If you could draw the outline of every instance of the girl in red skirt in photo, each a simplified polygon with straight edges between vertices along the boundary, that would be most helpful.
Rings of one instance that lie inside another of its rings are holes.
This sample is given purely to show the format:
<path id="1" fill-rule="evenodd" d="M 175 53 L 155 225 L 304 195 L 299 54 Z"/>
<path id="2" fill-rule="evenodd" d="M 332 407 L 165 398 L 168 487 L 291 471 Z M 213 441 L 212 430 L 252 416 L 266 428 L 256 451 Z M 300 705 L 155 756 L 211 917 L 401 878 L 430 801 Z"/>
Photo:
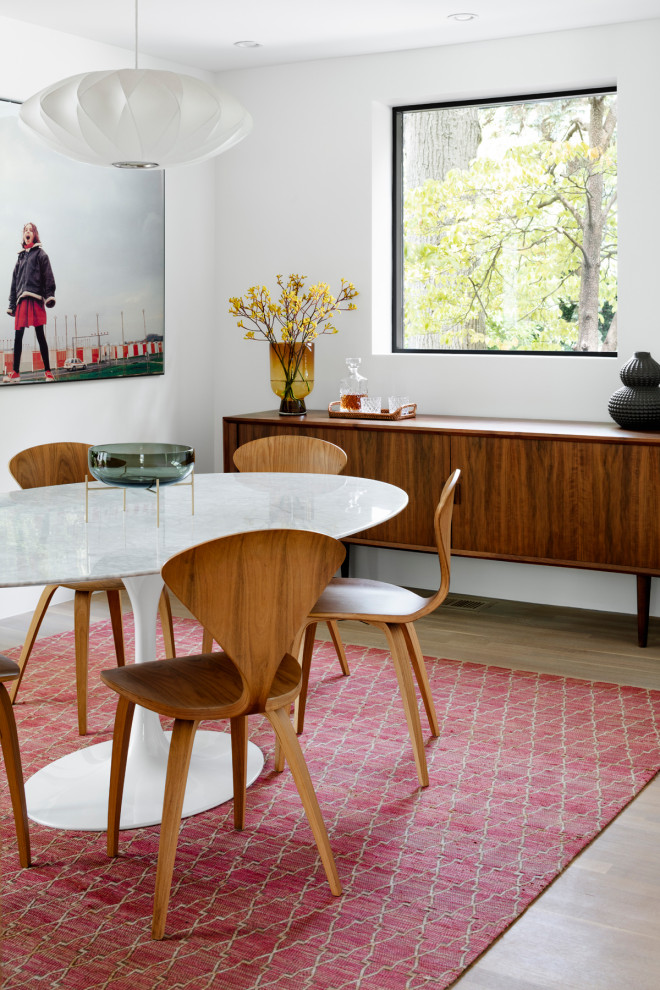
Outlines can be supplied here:
<path id="1" fill-rule="evenodd" d="M 15 332 L 13 362 L 13 371 L 5 375 L 3 381 L 11 383 L 20 382 L 20 365 L 25 327 L 34 327 L 44 366 L 45 380 L 52 382 L 54 378 L 50 368 L 49 355 L 44 329 L 47 320 L 46 309 L 55 306 L 55 281 L 48 256 L 42 248 L 37 227 L 32 223 L 27 223 L 23 230 L 22 246 L 14 269 L 7 313 L 15 318 Z"/>

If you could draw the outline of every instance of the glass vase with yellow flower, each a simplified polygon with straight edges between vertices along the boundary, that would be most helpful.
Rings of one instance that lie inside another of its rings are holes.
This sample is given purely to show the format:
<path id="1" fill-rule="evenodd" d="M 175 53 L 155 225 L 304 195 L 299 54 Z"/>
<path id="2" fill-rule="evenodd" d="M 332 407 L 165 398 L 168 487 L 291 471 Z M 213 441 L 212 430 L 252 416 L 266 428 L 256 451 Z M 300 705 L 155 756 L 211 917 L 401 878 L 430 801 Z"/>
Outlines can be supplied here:
<path id="1" fill-rule="evenodd" d="M 279 298 L 273 299 L 266 286 L 252 286 L 243 297 L 230 298 L 230 314 L 238 318 L 238 326 L 245 330 L 245 340 L 265 339 L 270 345 L 270 378 L 272 390 L 280 397 L 280 415 L 304 415 L 306 411 L 305 401 L 314 386 L 314 342 L 319 335 L 337 333 L 333 320 L 339 312 L 357 309 L 353 300 L 358 293 L 353 284 L 342 279 L 337 296 L 333 296 L 327 283 L 319 282 L 305 289 L 305 276 L 291 274 L 286 281 L 278 274 L 277 281 L 280 291 Z"/>

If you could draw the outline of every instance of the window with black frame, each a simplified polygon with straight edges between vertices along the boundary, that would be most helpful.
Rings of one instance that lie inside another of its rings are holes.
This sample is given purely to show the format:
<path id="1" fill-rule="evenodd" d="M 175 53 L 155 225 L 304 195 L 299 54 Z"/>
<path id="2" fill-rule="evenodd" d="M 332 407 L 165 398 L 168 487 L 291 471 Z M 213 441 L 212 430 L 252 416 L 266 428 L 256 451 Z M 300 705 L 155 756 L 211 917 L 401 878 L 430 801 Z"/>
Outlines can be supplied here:
<path id="1" fill-rule="evenodd" d="M 394 107 L 394 219 L 393 350 L 400 352 L 472 352 L 617 356 L 617 109 L 615 88 L 446 104 Z"/>

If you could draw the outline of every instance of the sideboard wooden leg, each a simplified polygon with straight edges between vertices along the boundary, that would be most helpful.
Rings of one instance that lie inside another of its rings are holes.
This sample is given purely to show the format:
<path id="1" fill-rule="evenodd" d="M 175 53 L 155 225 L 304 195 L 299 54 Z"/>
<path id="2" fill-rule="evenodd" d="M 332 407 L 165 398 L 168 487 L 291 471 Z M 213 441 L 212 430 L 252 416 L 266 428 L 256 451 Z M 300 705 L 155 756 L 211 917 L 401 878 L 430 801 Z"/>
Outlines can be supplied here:
<path id="1" fill-rule="evenodd" d="M 637 574 L 637 608 L 638 630 L 638 647 L 647 647 L 650 602 L 651 580 L 651 575 L 641 574 Z"/>

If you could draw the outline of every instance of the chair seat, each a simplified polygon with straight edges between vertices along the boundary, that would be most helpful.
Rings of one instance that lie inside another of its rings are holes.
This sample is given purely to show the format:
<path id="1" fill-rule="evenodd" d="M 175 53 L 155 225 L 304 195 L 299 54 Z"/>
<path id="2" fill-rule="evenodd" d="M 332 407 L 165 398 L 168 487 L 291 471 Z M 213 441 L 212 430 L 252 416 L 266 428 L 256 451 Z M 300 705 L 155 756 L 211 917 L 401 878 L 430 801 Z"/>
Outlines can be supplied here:
<path id="1" fill-rule="evenodd" d="M 244 700 L 245 692 L 241 675 L 231 659 L 223 652 L 145 662 L 100 672 L 101 678 L 108 686 L 134 703 L 168 717 L 190 720 L 229 718 L 257 711 L 270 711 L 294 701 L 300 689 L 301 671 L 298 661 L 292 655 L 286 654 L 276 673 L 264 708 L 246 708 Z"/>
<path id="2" fill-rule="evenodd" d="M 412 622 L 418 612 L 423 612 L 427 607 L 430 600 L 404 588 L 379 581 L 355 578 L 336 578 L 331 581 L 318 600 L 310 614 L 310 619 L 316 620 L 357 618 L 367 620 L 391 622 Z"/>
<path id="3" fill-rule="evenodd" d="M 120 579 L 110 579 L 99 581 L 89 581 L 73 583 L 66 583 L 58 586 L 74 591 L 78 590 L 90 592 L 113 590 L 124 590 L 124 582 Z"/>
<path id="4" fill-rule="evenodd" d="M 0 682 L 15 680 L 19 676 L 20 670 L 19 665 L 9 658 L 2 654 L 0 654 Z"/>

